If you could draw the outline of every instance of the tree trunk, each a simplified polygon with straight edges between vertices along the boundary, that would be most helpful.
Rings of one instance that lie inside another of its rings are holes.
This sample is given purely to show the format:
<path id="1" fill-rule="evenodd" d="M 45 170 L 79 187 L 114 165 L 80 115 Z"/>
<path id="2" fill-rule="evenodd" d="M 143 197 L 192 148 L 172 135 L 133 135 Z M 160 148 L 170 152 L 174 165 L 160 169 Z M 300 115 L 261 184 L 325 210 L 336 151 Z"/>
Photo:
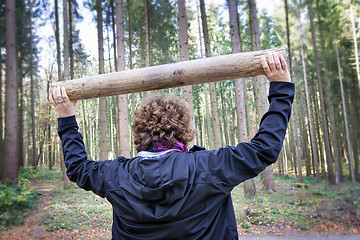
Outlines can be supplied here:
<path id="1" fill-rule="evenodd" d="M 3 136 L 3 126 L 4 128 L 3 121 L 3 95 L 1 90 L 3 87 L 2 82 L 3 84 L 2 63 L 2 56 L 0 53 L 0 166 L 4 166 L 4 144 L 5 144 Z M 2 178 L 3 171 L 0 170 L 0 181 L 3 177 Z M 1 37 L 0 41 L 4 40 Z M 0 24 L 4 24 L 1 22 L 0 22 Z M 0 20 L 1 21 L 1 18 Z"/>
<path id="2" fill-rule="evenodd" d="M 209 85 L 210 97 L 210 101 L 212 117 L 214 141 L 214 146 L 216 149 L 221 147 L 222 146 L 221 141 L 220 126 L 219 122 L 218 109 L 216 93 L 215 88 L 215 83 L 211 82 Z M 210 44 L 208 29 L 206 10 L 205 7 L 204 0 L 200 0 L 200 6 L 202 23 L 203 35 L 204 35 L 205 51 L 206 57 L 211 57 Z"/>
<path id="3" fill-rule="evenodd" d="M 17 120 L 18 119 L 17 112 L 17 94 L 16 51 L 16 40 L 15 31 L 16 27 L 15 14 L 15 1 L 11 0 L 6 0 L 5 6 L 6 10 L 6 29 L 13 29 L 13 31 L 6 31 L 5 39 L 6 49 L 6 57 L 5 61 L 6 67 L 6 98 L 5 131 L 5 149 L 3 173 L 3 179 L 15 180 L 18 176 L 19 158 L 17 146 L 18 146 L 17 129 L 18 131 Z"/>
<path id="4" fill-rule="evenodd" d="M 318 50 L 316 40 L 315 29 L 313 21 L 312 13 L 312 9 L 311 5 L 312 1 L 308 0 L 307 3 L 310 21 L 312 40 L 314 51 L 315 62 L 316 68 L 316 73 L 319 91 L 320 102 L 322 125 L 324 137 L 325 149 L 326 154 L 327 166 L 329 184 L 336 184 L 335 180 L 332 162 L 331 150 L 330 143 L 328 127 L 327 118 L 325 110 L 325 104 L 323 91 L 322 86 L 321 74 L 319 61 Z"/>
<path id="5" fill-rule="evenodd" d="M 358 82 L 359 86 L 359 90 L 360 88 L 360 75 L 359 58 L 357 40 L 357 36 L 355 24 L 355 19 L 353 9 L 353 7 L 350 3 L 350 16 L 352 27 L 353 38 L 354 44 L 355 62 L 356 69 Z"/>
<path id="6" fill-rule="evenodd" d="M 115 24 L 116 26 L 115 17 L 115 13 L 114 0 L 110 0 L 111 14 L 112 27 L 113 39 L 113 49 L 114 61 L 115 71 L 119 71 L 115 68 L 117 68 L 117 62 L 116 55 L 117 57 L 116 51 L 117 47 L 116 40 L 116 35 Z"/>
<path id="7" fill-rule="evenodd" d="M 188 33 L 187 35 L 188 26 L 187 28 L 188 23 L 186 13 L 185 0 L 178 0 L 178 25 L 179 31 L 180 57 L 180 61 L 186 61 L 190 60 L 189 53 L 188 38 Z M 189 105 L 190 112 L 192 113 L 194 112 L 193 101 L 192 90 L 192 86 L 184 86 L 183 89 L 183 94 L 184 98 Z M 190 143 L 189 144 L 190 146 L 194 144 L 194 140 Z"/>
<path id="8" fill-rule="evenodd" d="M 296 123 L 295 112 L 293 112 L 293 115 L 290 120 L 290 123 L 292 131 L 292 136 L 294 141 L 293 144 L 294 142 L 295 153 L 294 151 L 296 166 L 297 166 L 298 178 L 301 183 L 303 180 L 302 172 L 301 159 L 298 149 L 299 149 L 298 133 L 297 132 Z M 285 8 L 286 26 L 286 32 L 287 40 L 288 54 L 289 70 L 291 77 L 293 80 L 294 84 L 296 84 L 295 80 L 296 79 L 292 77 L 292 69 L 291 52 L 290 33 L 288 17 L 288 4 L 287 0 L 284 0 L 285 4 Z"/>
<path id="9" fill-rule="evenodd" d="M 127 157 L 130 157 L 130 145 L 129 141 L 130 137 L 129 127 L 127 99 L 126 93 L 118 96 L 118 101 L 119 123 L 120 147 L 120 155 Z M 122 0 L 116 0 L 116 15 L 117 37 L 117 50 L 118 54 L 117 59 L 117 71 L 121 71 L 125 70 L 126 63 L 125 62 L 125 47 L 124 32 L 123 9 Z"/>
<path id="10" fill-rule="evenodd" d="M 310 130 L 310 134 L 311 144 L 312 148 L 313 160 L 315 167 L 315 176 L 317 180 L 320 180 L 319 167 L 319 160 L 318 147 L 317 147 L 315 131 L 313 123 L 311 109 L 310 104 L 310 100 L 308 87 L 307 76 L 306 66 L 304 53 L 303 46 L 303 34 L 301 24 L 301 16 L 299 12 L 299 25 L 300 41 L 301 47 L 300 45 L 301 56 L 303 68 L 303 72 L 305 91 L 306 98 L 306 102 L 308 118 L 308 122 Z"/>
<path id="11" fill-rule="evenodd" d="M 68 5 L 67 7 L 68 1 L 64 0 L 63 1 L 63 43 L 64 47 L 63 51 L 64 57 L 64 80 L 68 80 L 69 78 L 69 34 L 68 25 L 69 27 L 68 20 Z"/>
<path id="12" fill-rule="evenodd" d="M 54 0 L 55 2 L 55 35 L 57 55 L 57 65 L 58 71 L 57 69 L 58 75 L 58 81 L 61 81 L 61 56 L 60 45 L 59 28 L 59 22 L 58 5 L 58 0 Z"/>
<path id="13" fill-rule="evenodd" d="M 63 51 L 64 57 L 64 80 L 68 80 L 69 78 L 69 43 L 68 24 L 68 7 L 67 5 L 68 1 L 64 0 L 63 1 L 63 25 L 64 37 L 63 41 L 64 47 Z M 62 155 L 61 160 L 62 172 L 64 184 L 64 189 L 68 189 L 71 185 L 71 181 L 68 178 L 66 174 L 66 168 L 64 162 L 63 156 Z"/>
<path id="14" fill-rule="evenodd" d="M 235 90 L 236 106 L 237 120 L 238 134 L 239 132 L 238 139 L 239 142 L 244 142 L 248 141 L 248 137 L 246 125 L 246 109 L 245 104 L 244 87 L 246 90 L 246 87 L 244 79 L 240 78 L 235 80 Z M 237 7 L 238 1 L 236 0 L 228 0 L 229 9 L 230 29 L 232 49 L 232 53 L 237 53 L 241 52 L 241 40 L 239 26 L 239 20 Z M 244 192 L 246 196 L 250 198 L 256 196 L 256 188 L 254 178 L 248 180 L 244 182 Z"/>
<path id="15" fill-rule="evenodd" d="M 100 139 L 100 161 L 104 161 L 104 160 L 108 159 L 108 155 L 107 132 L 107 119 L 106 112 L 107 114 L 106 107 L 106 99 L 103 97 L 99 99 L 99 113 L 100 117 L 99 117 Z M 100 0 L 96 0 L 97 20 L 98 41 L 98 45 L 99 67 L 99 74 L 104 74 L 105 70 L 104 69 L 104 57 L 103 40 L 103 36 L 102 13 L 102 1 Z"/>
<path id="16" fill-rule="evenodd" d="M 223 81 L 221 84 L 220 82 L 220 91 L 221 103 L 223 119 L 223 130 L 225 141 L 225 145 L 229 145 L 230 144 L 229 135 L 229 131 L 230 133 L 228 126 L 228 115 L 227 110 L 225 104 L 224 93 L 225 95 L 223 88 L 225 88 L 224 83 Z"/>
<path id="17" fill-rule="evenodd" d="M 74 59 L 73 42 L 73 17 L 72 4 L 72 0 L 68 0 L 69 8 L 68 14 L 69 20 L 69 49 L 70 67 L 70 79 L 74 79 Z"/>
<path id="18" fill-rule="evenodd" d="M 33 28 L 31 15 L 32 15 L 33 4 L 31 0 L 29 0 L 30 13 L 29 17 L 30 27 L 30 73 L 31 96 L 31 108 L 32 136 L 32 153 L 33 161 L 32 159 L 33 169 L 37 169 L 37 151 L 35 133 L 35 98 L 34 89 L 33 68 L 33 60 L 32 45 L 33 41 L 32 28 Z"/>
<path id="19" fill-rule="evenodd" d="M 261 56 L 267 54 L 268 50 L 261 51 L 233 54 L 176 63 L 156 66 L 151 67 L 91 76 L 55 84 L 60 86 L 64 86 L 71 100 L 95 98 L 103 96 L 110 96 L 118 94 L 130 93 L 188 85 L 232 79 L 242 77 L 249 77 L 264 74 L 261 64 Z M 286 53 L 283 48 L 272 49 L 279 54 L 285 55 Z"/>
<path id="20" fill-rule="evenodd" d="M 258 119 L 259 121 L 266 112 L 268 103 L 267 102 L 266 80 L 264 77 L 258 76 L 255 82 L 254 89 L 255 90 L 257 113 Z M 250 23 L 252 40 L 252 50 L 257 51 L 261 49 L 260 42 L 260 33 L 257 16 L 256 0 L 249 0 Z M 271 164 L 261 173 L 261 177 L 263 180 L 263 184 L 264 190 L 270 191 L 275 190 L 273 178 L 273 168 Z"/>
<path id="21" fill-rule="evenodd" d="M 340 82 L 341 98 L 342 98 L 343 112 L 345 128 L 346 136 L 346 141 L 348 150 L 349 160 L 349 165 L 351 176 L 352 182 L 356 182 L 355 172 L 354 168 L 354 164 L 351 146 L 350 135 L 348 124 L 347 113 L 345 101 L 343 85 L 341 70 L 340 60 L 339 55 L 338 46 L 337 42 L 335 46 L 336 48 L 336 53 L 338 69 L 339 78 Z"/>
<path id="22" fill-rule="evenodd" d="M 339 145 L 337 137 L 338 136 L 337 132 L 338 130 L 337 129 L 335 117 L 335 112 L 333 102 L 334 97 L 331 91 L 331 86 L 329 76 L 326 59 L 325 52 L 324 40 L 322 32 L 323 32 L 322 23 L 319 12 L 319 2 L 320 1 L 316 0 L 317 10 L 318 8 L 317 15 L 319 27 L 322 58 L 322 60 L 324 71 L 326 95 L 327 109 L 328 109 L 330 124 L 330 130 L 333 150 L 335 159 L 334 158 L 335 164 L 335 181 L 337 185 L 340 181 L 340 158 L 341 158 L 340 154 Z"/>

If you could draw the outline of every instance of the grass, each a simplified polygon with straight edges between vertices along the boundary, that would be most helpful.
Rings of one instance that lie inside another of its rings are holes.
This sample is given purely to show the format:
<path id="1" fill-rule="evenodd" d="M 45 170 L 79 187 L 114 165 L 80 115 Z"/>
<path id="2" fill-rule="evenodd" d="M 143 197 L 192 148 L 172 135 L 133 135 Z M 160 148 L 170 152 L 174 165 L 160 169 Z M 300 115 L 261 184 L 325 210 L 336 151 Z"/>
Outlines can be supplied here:
<path id="1" fill-rule="evenodd" d="M 283 177 L 275 176 L 275 183 L 277 191 L 270 193 L 258 190 L 256 198 L 249 199 L 244 196 L 241 184 L 233 190 L 232 194 L 237 223 L 244 232 L 255 231 L 259 230 L 265 226 L 274 230 L 285 229 L 296 229 L 322 232 L 323 231 L 330 231 L 328 224 L 336 226 L 344 232 L 355 232 L 359 231 L 360 221 L 360 184 L 355 184 L 348 182 L 342 183 L 336 186 L 329 186 L 326 181 L 317 182 L 313 177 L 305 177 L 303 182 L 309 186 L 309 189 L 296 188 L 293 184 L 298 180 L 294 177 Z M 259 185 L 256 189 L 260 189 Z"/>
<path id="2" fill-rule="evenodd" d="M 53 230 L 62 229 L 83 231 L 88 229 L 101 227 L 102 228 L 111 229 L 112 219 L 112 207 L 106 200 L 99 197 L 94 194 L 78 188 L 79 187 L 73 187 L 73 188 L 59 192 L 51 205 L 47 207 L 46 211 L 42 215 L 42 223 L 46 225 L 48 230 Z"/>
<path id="3" fill-rule="evenodd" d="M 292 176 L 278 176 L 274 175 L 276 191 L 268 193 L 260 190 L 261 186 L 257 178 L 257 193 L 256 197 L 249 199 L 244 196 L 242 185 L 237 186 L 232 192 L 235 214 L 240 233 L 253 233 L 280 232 L 286 230 L 302 230 L 314 232 L 325 232 L 332 231 L 336 233 L 360 233 L 360 183 L 354 184 L 350 182 L 344 182 L 335 186 L 329 186 L 326 180 L 318 181 L 312 177 L 305 177 L 303 182 L 308 188 L 298 188 L 293 184 L 297 183 L 297 178 Z M 26 175 L 41 191 L 51 191 L 52 201 L 37 217 L 43 226 L 50 232 L 63 230 L 73 232 L 84 233 L 90 229 L 110 231 L 112 222 L 112 207 L 108 202 L 92 193 L 83 190 L 74 185 L 69 190 L 61 190 L 61 173 L 58 169 L 50 171 L 46 168 L 39 168 L 37 172 L 27 169 L 23 170 L 22 176 Z"/>

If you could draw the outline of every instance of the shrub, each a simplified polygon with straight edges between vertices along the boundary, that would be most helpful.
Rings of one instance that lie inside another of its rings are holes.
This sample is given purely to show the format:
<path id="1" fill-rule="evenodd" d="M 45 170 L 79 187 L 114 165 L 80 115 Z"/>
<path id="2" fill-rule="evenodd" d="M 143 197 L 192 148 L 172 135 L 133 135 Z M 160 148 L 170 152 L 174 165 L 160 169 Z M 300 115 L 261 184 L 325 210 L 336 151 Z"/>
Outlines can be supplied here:
<path id="1" fill-rule="evenodd" d="M 38 198 L 36 192 L 28 187 L 30 182 L 27 178 L 20 178 L 17 183 L 11 183 L 9 182 L 0 184 L 0 231 L 5 227 L 9 227 L 15 224 L 20 224 L 23 222 L 25 213 L 28 210 L 33 209 Z"/>

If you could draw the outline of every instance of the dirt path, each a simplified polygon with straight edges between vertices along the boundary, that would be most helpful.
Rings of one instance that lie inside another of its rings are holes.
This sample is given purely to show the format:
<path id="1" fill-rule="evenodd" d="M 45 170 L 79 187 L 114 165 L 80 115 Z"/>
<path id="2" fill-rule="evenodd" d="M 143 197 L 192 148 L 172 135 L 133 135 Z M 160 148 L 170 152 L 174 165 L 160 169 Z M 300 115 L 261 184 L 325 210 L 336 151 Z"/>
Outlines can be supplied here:
<path id="1" fill-rule="evenodd" d="M 111 233 L 107 230 L 103 228 L 94 228 L 84 231 L 59 229 L 54 231 L 48 231 L 46 225 L 42 223 L 43 215 L 47 211 L 47 207 L 52 204 L 57 193 L 61 190 L 62 184 L 60 181 L 36 180 L 37 181 L 32 181 L 30 186 L 39 194 L 40 198 L 35 210 L 29 215 L 23 225 L 13 227 L 13 228 L 5 230 L 0 234 L 0 240 L 12 240 L 19 239 L 23 240 L 44 239 L 44 240 L 49 239 L 53 240 L 62 239 L 92 239 L 111 240 Z M 311 240 L 356 240 L 360 239 L 360 234 L 343 234 L 345 235 L 331 233 L 327 234 L 300 232 L 289 230 L 280 230 L 277 232 L 268 231 L 265 230 L 258 233 L 264 233 L 266 234 L 250 235 L 246 235 L 240 234 L 238 239 L 251 240 L 304 240 L 302 239 Z"/>
<path id="2" fill-rule="evenodd" d="M 35 209 L 27 218 L 24 224 L 19 226 L 15 226 L 9 229 L 2 231 L 0 235 L 0 240 L 13 240 L 17 239 L 26 240 L 40 239 L 44 240 L 71 239 L 110 239 L 111 234 L 103 229 L 90 229 L 86 232 L 82 232 L 70 231 L 61 229 L 54 231 L 49 231 L 46 229 L 46 225 L 42 224 L 42 215 L 46 210 L 48 206 L 52 204 L 55 196 L 61 189 L 62 185 L 60 181 L 38 180 L 32 180 L 30 187 L 32 188 L 38 193 L 40 198 Z M 105 236 L 105 238 L 101 238 L 101 236 Z"/>
<path id="3" fill-rule="evenodd" d="M 255 235 L 239 236 L 239 240 L 359 240 L 360 238 L 360 234 L 349 234 L 345 235 L 337 234 L 320 234 L 306 233 L 292 232 L 288 232 L 290 233 L 286 233 L 279 235 L 281 236 L 271 236 Z"/>

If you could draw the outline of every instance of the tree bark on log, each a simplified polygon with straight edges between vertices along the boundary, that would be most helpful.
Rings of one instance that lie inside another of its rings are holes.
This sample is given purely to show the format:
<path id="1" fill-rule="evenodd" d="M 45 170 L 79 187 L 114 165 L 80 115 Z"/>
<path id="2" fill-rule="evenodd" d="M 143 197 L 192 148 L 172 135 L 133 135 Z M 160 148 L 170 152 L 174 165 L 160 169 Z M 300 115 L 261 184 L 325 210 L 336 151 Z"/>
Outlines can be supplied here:
<path id="1" fill-rule="evenodd" d="M 203 83 L 247 77 L 251 77 L 265 74 L 261 64 L 261 56 L 266 56 L 267 52 L 273 50 L 286 57 L 286 52 L 285 48 L 276 48 L 274 49 L 257 51 L 253 52 L 245 52 L 202 59 L 181 62 L 150 67 L 111 73 L 85 77 L 83 78 L 56 83 L 55 86 L 64 86 L 70 99 L 75 100 L 88 99 L 109 96 L 146 91 L 177 87 Z"/>

